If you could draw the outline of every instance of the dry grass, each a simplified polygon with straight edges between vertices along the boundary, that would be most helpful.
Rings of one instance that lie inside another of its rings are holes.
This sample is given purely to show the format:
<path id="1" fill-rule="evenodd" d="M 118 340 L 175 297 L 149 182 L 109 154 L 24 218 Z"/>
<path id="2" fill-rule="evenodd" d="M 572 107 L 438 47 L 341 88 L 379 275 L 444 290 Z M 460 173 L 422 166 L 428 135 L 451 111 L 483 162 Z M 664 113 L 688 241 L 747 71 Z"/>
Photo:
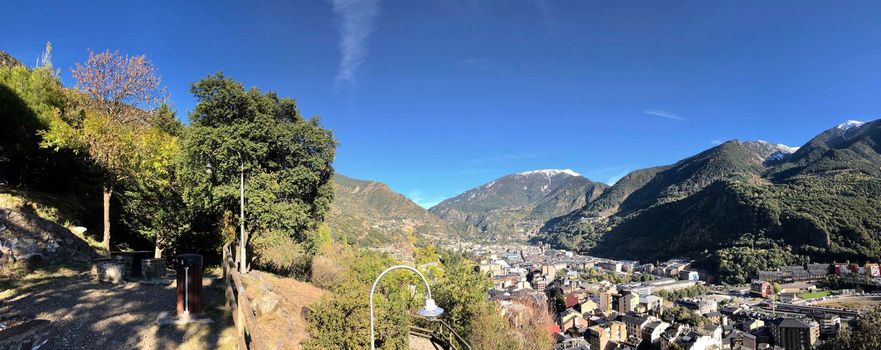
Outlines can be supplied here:
<path id="1" fill-rule="evenodd" d="M 278 311 L 273 314 L 260 316 L 258 320 L 262 334 L 270 342 L 270 347 L 274 346 L 278 349 L 301 349 L 301 343 L 310 338 L 307 329 L 307 322 L 304 315 L 304 308 L 307 308 L 327 293 L 327 291 L 308 283 L 289 278 L 282 277 L 266 272 L 260 272 L 258 278 L 256 274 L 245 276 L 243 280 L 249 295 L 252 300 L 268 290 L 280 298 Z"/>
<path id="2" fill-rule="evenodd" d="M 860 310 L 871 310 L 881 306 L 881 297 L 856 296 L 852 297 L 844 297 L 823 301 L 816 304 L 817 305 L 822 306 Z"/>

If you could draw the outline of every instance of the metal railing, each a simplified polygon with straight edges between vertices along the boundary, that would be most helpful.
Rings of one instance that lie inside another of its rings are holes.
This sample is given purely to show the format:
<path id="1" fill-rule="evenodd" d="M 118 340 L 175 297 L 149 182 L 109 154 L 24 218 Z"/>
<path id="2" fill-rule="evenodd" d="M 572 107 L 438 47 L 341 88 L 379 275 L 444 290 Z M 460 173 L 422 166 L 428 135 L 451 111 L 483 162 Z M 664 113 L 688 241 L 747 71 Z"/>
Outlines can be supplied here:
<path id="1" fill-rule="evenodd" d="M 453 350 L 471 350 L 471 346 L 457 333 L 453 330 L 451 326 L 441 319 L 429 319 L 419 316 L 414 316 L 415 322 L 410 327 L 409 331 L 412 335 L 431 339 L 442 344 L 442 348 Z"/>
<path id="2" fill-rule="evenodd" d="M 264 349 L 265 347 L 259 334 L 259 330 L 255 315 L 251 307 L 251 302 L 248 297 L 240 275 L 233 259 L 235 255 L 231 247 L 232 241 L 223 246 L 223 263 L 222 261 L 227 301 L 227 306 L 232 312 L 233 319 L 236 329 L 238 348 L 239 350 Z"/>

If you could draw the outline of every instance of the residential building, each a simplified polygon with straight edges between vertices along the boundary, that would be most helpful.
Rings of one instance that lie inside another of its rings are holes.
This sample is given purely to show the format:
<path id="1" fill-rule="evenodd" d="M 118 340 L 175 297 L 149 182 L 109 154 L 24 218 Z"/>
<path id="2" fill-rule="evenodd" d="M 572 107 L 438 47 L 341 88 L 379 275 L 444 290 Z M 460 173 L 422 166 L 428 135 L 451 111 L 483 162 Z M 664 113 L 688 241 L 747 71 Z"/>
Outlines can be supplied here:
<path id="1" fill-rule="evenodd" d="M 618 309 L 619 313 L 623 314 L 636 311 L 636 308 L 639 304 L 639 296 L 635 294 L 630 293 L 623 295 L 619 298 Z"/>
<path id="2" fill-rule="evenodd" d="M 772 321 L 771 329 L 772 337 L 775 345 L 780 346 L 788 350 L 808 350 L 813 348 L 816 344 L 820 331 L 819 323 L 812 321 L 807 321 L 791 318 L 785 318 Z"/>
<path id="3" fill-rule="evenodd" d="M 552 280 L 556 278 L 556 274 L 557 268 L 553 265 L 542 265 L 541 270 L 542 275 L 548 280 Z"/>
<path id="4" fill-rule="evenodd" d="M 611 311 L 612 309 L 611 303 L 612 301 L 612 295 L 608 291 L 604 291 L 599 293 L 599 308 L 602 312 L 607 313 Z"/>
<path id="5" fill-rule="evenodd" d="M 692 281 L 696 281 L 700 280 L 700 277 L 698 272 L 693 270 L 684 270 L 679 272 L 679 277 L 681 280 Z"/>
<path id="6" fill-rule="evenodd" d="M 833 314 L 826 313 L 817 318 L 817 320 L 820 326 L 820 333 L 826 335 L 833 335 L 838 334 L 839 330 L 840 330 L 841 320 L 840 316 Z"/>
<path id="7" fill-rule="evenodd" d="M 653 295 L 648 295 L 640 298 L 639 302 L 640 306 L 638 309 L 643 309 L 647 313 L 657 316 L 661 315 L 663 311 L 663 298 Z"/>
<path id="8" fill-rule="evenodd" d="M 570 308 L 560 313 L 559 320 L 561 330 L 565 331 L 571 328 L 579 329 L 587 326 L 587 320 L 584 319 L 581 313 L 573 309 Z"/>
<path id="9" fill-rule="evenodd" d="M 669 323 L 661 321 L 652 321 L 643 326 L 642 331 L 641 338 L 649 343 L 653 343 L 659 340 L 661 336 L 670 325 Z"/>
<path id="10" fill-rule="evenodd" d="M 621 273 L 622 271 L 622 267 L 623 267 L 622 263 L 614 261 L 606 261 L 598 264 L 598 266 L 604 269 L 605 270 L 611 271 L 615 273 Z"/>
<path id="11" fill-rule="evenodd" d="M 867 263 L 864 267 L 865 274 L 870 277 L 874 278 L 881 277 L 881 267 L 879 267 L 879 264 L 873 263 Z"/>
<path id="12" fill-rule="evenodd" d="M 617 321 L 613 321 L 606 325 L 597 325 L 588 327 L 585 336 L 590 344 L 592 350 L 608 350 L 612 347 L 614 347 L 614 343 L 626 341 L 627 339 L 627 331 L 626 326 L 621 322 Z"/>
<path id="13" fill-rule="evenodd" d="M 657 321 L 657 319 L 651 316 L 645 315 L 641 315 L 633 313 L 629 313 L 620 317 L 620 321 L 624 323 L 626 327 L 628 335 L 633 338 L 640 340 L 642 339 L 642 334 L 643 330 L 648 324 L 652 322 Z"/>
<path id="14" fill-rule="evenodd" d="M 750 286 L 750 290 L 753 295 L 763 297 L 761 298 L 766 298 L 772 294 L 773 294 L 773 290 L 771 284 L 765 281 L 759 280 L 753 280 Z"/>
<path id="15" fill-rule="evenodd" d="M 575 306 L 575 309 L 584 315 L 585 314 L 593 314 L 598 307 L 598 304 L 592 300 L 588 299 L 586 299 L 581 303 Z"/>
<path id="16" fill-rule="evenodd" d="M 542 277 L 535 277 L 533 280 L 532 285 L 533 283 L 533 288 L 540 291 L 544 291 L 546 289 L 548 282 L 549 281 Z"/>

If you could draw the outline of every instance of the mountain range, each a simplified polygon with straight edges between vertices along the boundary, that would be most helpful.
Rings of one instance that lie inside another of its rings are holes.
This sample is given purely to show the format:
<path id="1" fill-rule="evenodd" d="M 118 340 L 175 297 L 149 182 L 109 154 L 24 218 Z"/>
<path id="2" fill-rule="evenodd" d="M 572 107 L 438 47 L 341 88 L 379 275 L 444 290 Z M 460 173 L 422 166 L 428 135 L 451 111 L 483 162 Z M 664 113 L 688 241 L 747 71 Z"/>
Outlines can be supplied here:
<path id="1" fill-rule="evenodd" d="M 507 175 L 467 191 L 455 197 L 448 199 L 429 209 L 430 212 L 450 222 L 470 225 L 479 229 L 485 238 L 525 239 L 534 235 L 549 220 L 582 207 L 596 199 L 608 186 L 602 183 L 594 182 L 571 170 L 545 169 Z"/>
<path id="2" fill-rule="evenodd" d="M 799 148 L 762 141 L 728 141 L 670 165 L 639 169 L 628 174 L 611 186 L 590 180 L 570 170 L 546 169 L 506 175 L 441 202 L 427 211 L 381 184 L 340 177 L 335 178 L 337 194 L 330 222 L 339 232 L 350 232 L 350 239 L 372 241 L 395 240 L 410 234 L 506 240 L 528 240 L 595 255 L 652 262 L 673 257 L 696 258 L 696 266 L 718 274 L 729 282 L 744 283 L 751 272 L 784 264 L 836 260 L 868 261 L 881 259 L 881 119 L 866 123 L 849 121 L 818 134 Z"/>
<path id="3" fill-rule="evenodd" d="M 596 255 L 650 261 L 678 256 L 695 258 L 708 269 L 722 273 L 733 273 L 754 261 L 731 262 L 737 260 L 781 261 L 878 260 L 881 256 L 881 119 L 867 123 L 850 121 L 825 131 L 797 149 L 761 142 L 730 141 L 670 165 L 638 170 L 627 175 L 586 206 L 563 216 L 547 221 L 536 240 Z M 739 276 L 734 282 L 743 282 L 744 276 Z"/>

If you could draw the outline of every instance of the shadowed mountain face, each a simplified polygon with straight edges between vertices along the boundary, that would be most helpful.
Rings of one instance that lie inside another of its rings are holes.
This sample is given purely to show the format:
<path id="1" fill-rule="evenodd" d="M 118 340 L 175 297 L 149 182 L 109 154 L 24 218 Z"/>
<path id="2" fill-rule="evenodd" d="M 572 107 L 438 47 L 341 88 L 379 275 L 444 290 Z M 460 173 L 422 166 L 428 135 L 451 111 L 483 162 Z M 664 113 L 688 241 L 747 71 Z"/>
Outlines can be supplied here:
<path id="1" fill-rule="evenodd" d="M 335 196 L 327 222 L 335 239 L 368 246 L 382 246 L 394 243 L 405 242 L 413 238 L 445 237 L 456 232 L 451 226 L 402 195 L 393 191 L 386 185 L 380 182 L 360 180 L 340 175 L 335 175 L 333 181 Z"/>
<path id="2" fill-rule="evenodd" d="M 823 132 L 798 149 L 761 142 L 730 141 L 672 165 L 638 170 L 624 177 L 596 200 L 576 211 L 548 222 L 539 238 L 555 245 L 602 255 L 651 261 L 681 255 L 718 262 L 727 251 L 748 243 L 743 239 L 770 241 L 788 254 L 799 254 L 822 260 L 835 258 L 860 260 L 881 258 L 881 120 L 868 123 L 849 122 Z"/>
<path id="3" fill-rule="evenodd" d="M 525 238 L 535 234 L 546 221 L 579 208 L 594 200 L 607 188 L 605 184 L 594 182 L 570 170 L 538 170 L 507 175 L 446 200 L 430 209 L 432 213 L 453 223 L 463 223 L 476 227 L 488 238 Z"/>

